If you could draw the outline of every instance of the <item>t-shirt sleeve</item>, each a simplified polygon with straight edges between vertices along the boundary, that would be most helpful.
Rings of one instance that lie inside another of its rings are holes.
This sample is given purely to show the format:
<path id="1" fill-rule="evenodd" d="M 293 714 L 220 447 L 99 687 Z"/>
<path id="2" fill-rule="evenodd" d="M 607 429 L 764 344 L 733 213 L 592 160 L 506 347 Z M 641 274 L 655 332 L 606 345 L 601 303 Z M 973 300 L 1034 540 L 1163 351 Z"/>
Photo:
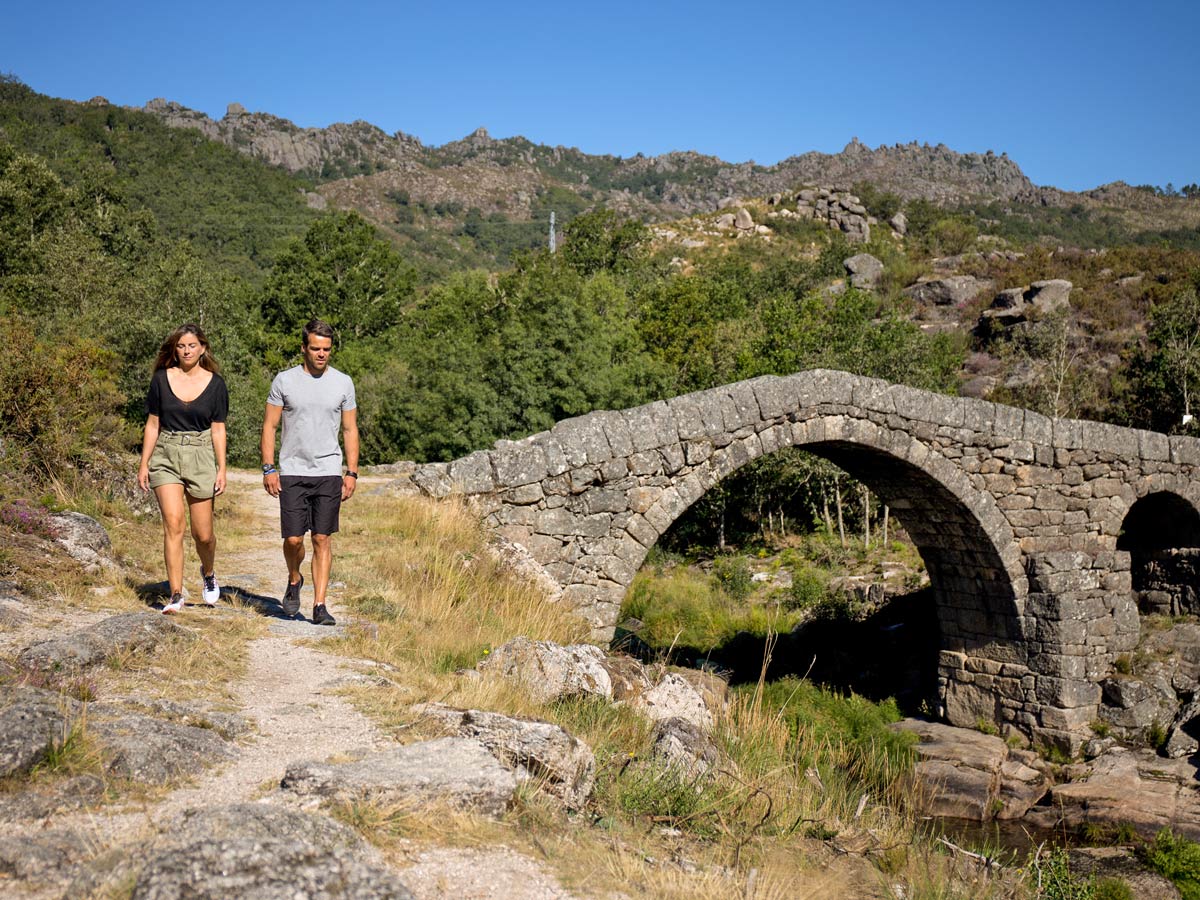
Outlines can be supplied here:
<path id="1" fill-rule="evenodd" d="M 145 406 L 146 414 L 161 417 L 162 407 L 162 397 L 159 372 L 165 370 L 157 370 L 152 377 L 148 391 Z"/>
<path id="2" fill-rule="evenodd" d="M 227 386 L 224 380 L 221 376 L 213 374 L 217 381 L 216 389 L 214 393 L 211 420 L 215 422 L 225 423 L 228 414 L 229 400 Z"/>
<path id="3" fill-rule="evenodd" d="M 267 403 L 274 406 L 285 407 L 285 402 L 281 383 L 282 377 L 282 373 L 278 373 L 273 380 L 268 394 Z"/>
<path id="4" fill-rule="evenodd" d="M 356 408 L 356 397 L 354 384 L 352 379 L 347 378 L 347 385 L 342 404 L 342 411 L 352 410 Z"/>

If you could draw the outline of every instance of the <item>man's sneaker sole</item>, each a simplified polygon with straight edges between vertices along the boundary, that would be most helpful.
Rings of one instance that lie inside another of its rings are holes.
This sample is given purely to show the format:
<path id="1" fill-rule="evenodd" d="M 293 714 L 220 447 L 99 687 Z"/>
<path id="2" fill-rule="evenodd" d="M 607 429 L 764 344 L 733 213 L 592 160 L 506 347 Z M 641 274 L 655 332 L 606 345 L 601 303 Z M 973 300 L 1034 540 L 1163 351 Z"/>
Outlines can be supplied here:
<path id="1" fill-rule="evenodd" d="M 304 579 L 302 575 L 300 581 L 294 585 L 289 582 L 285 590 L 281 605 L 286 616 L 293 617 L 298 614 L 300 607 L 300 592 L 304 584 Z"/>
<path id="2" fill-rule="evenodd" d="M 214 606 L 218 604 L 220 597 L 220 586 L 215 577 L 215 573 L 207 579 L 204 576 L 202 567 L 201 571 L 202 589 L 202 597 L 205 603 L 210 606 Z M 210 591 L 207 585 L 209 580 L 211 580 L 214 588 Z"/>

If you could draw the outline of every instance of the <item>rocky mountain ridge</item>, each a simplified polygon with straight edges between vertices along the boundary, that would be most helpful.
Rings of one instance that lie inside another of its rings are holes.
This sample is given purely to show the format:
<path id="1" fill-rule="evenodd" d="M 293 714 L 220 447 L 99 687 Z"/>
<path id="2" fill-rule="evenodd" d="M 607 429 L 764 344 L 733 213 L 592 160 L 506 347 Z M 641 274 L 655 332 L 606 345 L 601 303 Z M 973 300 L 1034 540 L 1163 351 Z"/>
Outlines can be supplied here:
<path id="1" fill-rule="evenodd" d="M 845 185 L 868 180 L 907 199 L 920 197 L 942 203 L 979 199 L 1012 199 L 1037 189 L 1006 153 L 957 153 L 944 145 L 910 144 L 869 148 L 855 138 L 838 154 L 807 152 L 765 167 L 752 162 L 731 163 L 692 150 L 626 158 L 587 154 L 575 148 L 535 144 L 522 137 L 495 139 L 482 127 L 458 141 L 433 148 L 402 132 L 391 135 L 366 122 L 338 123 L 325 128 L 303 128 L 267 113 L 250 113 L 234 102 L 220 121 L 164 99 L 154 99 L 142 109 L 172 126 L 194 128 L 247 154 L 320 181 L 335 182 L 342 178 L 388 172 L 388 188 L 409 184 L 414 199 L 426 201 L 424 186 L 439 169 L 463 174 L 468 182 L 497 169 L 506 170 L 504 197 L 483 205 L 518 211 L 522 205 L 517 195 L 556 185 L 623 210 L 656 218 L 713 210 L 724 197 L 767 195 L 806 183 Z"/>

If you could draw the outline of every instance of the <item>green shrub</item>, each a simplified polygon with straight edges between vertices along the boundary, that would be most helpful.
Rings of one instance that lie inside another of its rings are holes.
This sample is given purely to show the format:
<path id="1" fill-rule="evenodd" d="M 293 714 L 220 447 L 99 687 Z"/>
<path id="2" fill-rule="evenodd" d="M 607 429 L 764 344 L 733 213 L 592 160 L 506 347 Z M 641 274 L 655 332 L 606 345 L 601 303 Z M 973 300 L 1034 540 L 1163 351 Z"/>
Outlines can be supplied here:
<path id="1" fill-rule="evenodd" d="M 1076 875 L 1071 871 L 1067 852 L 1060 848 L 1043 857 L 1031 856 L 1025 871 L 1035 892 L 1035 896 L 1044 900 L 1095 900 L 1095 885 L 1092 879 L 1084 879 Z"/>
<path id="2" fill-rule="evenodd" d="M 117 388 L 115 356 L 85 338 L 69 335 L 54 339 L 37 339 L 32 328 L 19 317 L 0 317 L 0 331 L 5 337 L 0 343 L 0 448 L 10 466 L 46 478 L 54 478 L 87 461 L 95 450 L 119 448 L 126 433 L 118 416 L 124 400 Z"/>
<path id="3" fill-rule="evenodd" d="M 1200 845 L 1175 834 L 1165 828 L 1157 834 L 1153 842 L 1142 849 L 1141 853 L 1146 863 L 1153 869 L 1173 882 L 1179 890 L 1183 900 L 1200 900 Z"/>
<path id="4" fill-rule="evenodd" d="M 739 601 L 746 599 L 751 592 L 753 585 L 749 566 L 745 558 L 741 556 L 720 557 L 714 562 L 713 571 L 714 576 L 721 587 L 730 598 Z"/>
<path id="5" fill-rule="evenodd" d="M 793 571 L 793 582 L 788 591 L 784 604 L 786 608 L 801 610 L 816 606 L 826 599 L 827 593 L 826 579 L 816 570 L 810 567 L 804 566 Z"/>

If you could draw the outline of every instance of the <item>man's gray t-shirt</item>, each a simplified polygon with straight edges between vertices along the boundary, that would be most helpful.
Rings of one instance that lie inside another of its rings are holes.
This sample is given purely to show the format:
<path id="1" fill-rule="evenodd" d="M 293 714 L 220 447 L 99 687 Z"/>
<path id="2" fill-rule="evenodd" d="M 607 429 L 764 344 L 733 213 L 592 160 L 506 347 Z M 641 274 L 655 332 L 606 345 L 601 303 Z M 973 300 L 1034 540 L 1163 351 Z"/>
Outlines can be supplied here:
<path id="1" fill-rule="evenodd" d="M 325 476 L 342 474 L 342 451 L 338 439 L 343 411 L 357 408 L 352 378 L 329 366 L 321 377 L 311 376 L 301 364 L 275 375 L 266 403 L 282 408 L 282 437 L 278 468 L 283 476 Z"/>

